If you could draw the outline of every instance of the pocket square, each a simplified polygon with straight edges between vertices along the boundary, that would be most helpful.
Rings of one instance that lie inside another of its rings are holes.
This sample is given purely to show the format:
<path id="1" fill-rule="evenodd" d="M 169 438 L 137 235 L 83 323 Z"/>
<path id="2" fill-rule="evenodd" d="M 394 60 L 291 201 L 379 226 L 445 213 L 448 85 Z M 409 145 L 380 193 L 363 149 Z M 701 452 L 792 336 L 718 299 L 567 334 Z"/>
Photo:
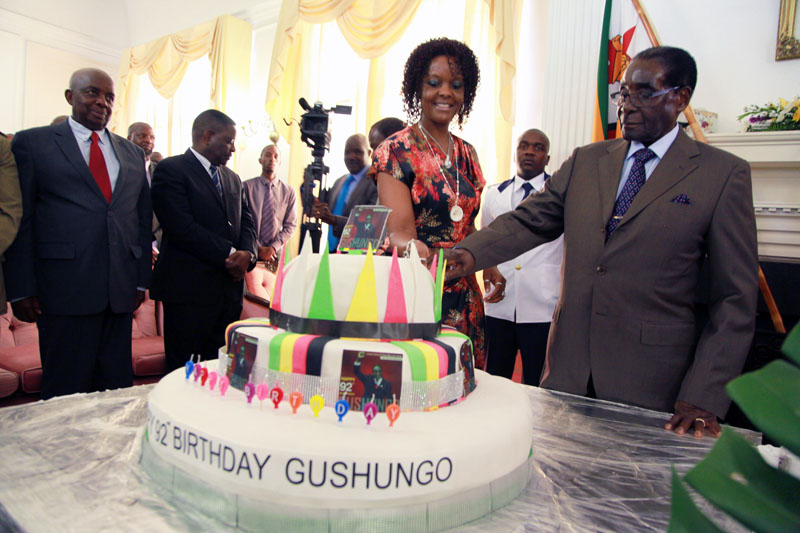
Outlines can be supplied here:
<path id="1" fill-rule="evenodd" d="M 691 205 L 691 201 L 687 194 L 679 194 L 672 199 L 671 202 L 681 204 L 687 205 Z"/>

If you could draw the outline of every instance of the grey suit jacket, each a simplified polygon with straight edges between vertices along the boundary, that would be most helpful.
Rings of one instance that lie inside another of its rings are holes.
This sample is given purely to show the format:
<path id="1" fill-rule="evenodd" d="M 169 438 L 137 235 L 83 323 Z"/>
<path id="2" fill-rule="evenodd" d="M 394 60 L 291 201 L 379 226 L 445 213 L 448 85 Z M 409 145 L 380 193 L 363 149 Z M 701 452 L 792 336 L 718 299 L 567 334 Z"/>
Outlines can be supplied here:
<path id="1" fill-rule="evenodd" d="M 110 203 L 106 201 L 89 170 L 67 121 L 61 124 L 22 131 L 15 135 L 12 146 L 18 169 L 23 201 L 23 216 L 18 236 L 7 252 L 6 284 L 9 299 L 37 296 L 45 313 L 68 315 L 98 314 L 108 306 L 116 313 L 132 312 L 135 307 L 137 287 L 149 287 L 151 272 L 150 242 L 152 214 L 149 189 L 144 168 L 144 155 L 141 149 L 120 136 L 110 134 L 111 143 L 121 166 Z"/>
<path id="2" fill-rule="evenodd" d="M 343 215 L 336 216 L 336 222 L 334 225 L 334 234 L 339 238 L 347 222 L 348 217 L 354 206 L 359 205 L 376 205 L 378 198 L 378 193 L 376 184 L 366 173 L 353 190 L 344 208 Z M 339 177 L 331 188 L 328 198 L 328 205 L 332 212 L 345 181 L 350 174 Z"/>
<path id="3" fill-rule="evenodd" d="M 517 208 L 460 243 L 475 256 L 478 270 L 493 265 L 565 233 L 561 296 L 552 321 L 543 386 L 576 394 L 585 394 L 590 374 L 598 397 L 670 412 L 677 398 L 724 417 L 729 405 L 723 386 L 741 371 L 753 335 L 757 292 L 757 251 L 750 171 L 747 162 L 718 149 L 694 141 L 681 132 L 636 197 L 611 238 L 605 241 L 605 224 L 611 216 L 628 142 L 620 139 L 579 147 L 547 183 L 542 194 L 532 195 Z M 696 321 L 694 305 L 701 265 L 706 260 L 711 274 L 709 322 L 701 331 Z"/>
<path id="4" fill-rule="evenodd" d="M 241 301 L 243 294 L 243 282 L 233 280 L 227 272 L 225 262 L 232 248 L 256 253 L 256 231 L 239 176 L 227 167 L 219 167 L 220 179 L 224 191 L 222 199 L 218 194 L 208 173 L 190 149 L 185 154 L 164 159 L 157 166 L 152 183 L 152 190 L 154 209 L 163 229 L 161 250 L 155 266 L 151 294 L 154 299 L 175 303 L 211 305 L 224 301 Z"/>

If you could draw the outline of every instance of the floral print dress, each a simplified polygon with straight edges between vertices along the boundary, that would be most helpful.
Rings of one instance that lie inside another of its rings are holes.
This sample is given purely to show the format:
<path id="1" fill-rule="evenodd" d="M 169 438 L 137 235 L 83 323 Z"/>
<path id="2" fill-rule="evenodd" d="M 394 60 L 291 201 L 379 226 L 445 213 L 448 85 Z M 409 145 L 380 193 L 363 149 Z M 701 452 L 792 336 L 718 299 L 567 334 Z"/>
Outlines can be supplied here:
<path id="1" fill-rule="evenodd" d="M 445 155 L 433 141 L 429 143 L 413 127 L 409 126 L 386 139 L 374 152 L 372 165 L 368 176 L 377 181 L 377 174 L 383 172 L 389 174 L 410 188 L 418 240 L 423 242 L 434 252 L 439 248 L 451 248 L 466 237 L 476 218 L 480 207 L 480 197 L 485 183 L 475 150 L 470 144 L 453 135 L 455 157 L 451 167 L 445 167 Z M 442 305 L 442 321 L 469 336 L 472 341 L 476 367 L 483 369 L 485 352 L 484 333 L 484 310 L 481 292 L 474 274 L 445 284 Z M 460 221 L 451 221 L 450 210 L 457 203 L 464 213 Z"/>

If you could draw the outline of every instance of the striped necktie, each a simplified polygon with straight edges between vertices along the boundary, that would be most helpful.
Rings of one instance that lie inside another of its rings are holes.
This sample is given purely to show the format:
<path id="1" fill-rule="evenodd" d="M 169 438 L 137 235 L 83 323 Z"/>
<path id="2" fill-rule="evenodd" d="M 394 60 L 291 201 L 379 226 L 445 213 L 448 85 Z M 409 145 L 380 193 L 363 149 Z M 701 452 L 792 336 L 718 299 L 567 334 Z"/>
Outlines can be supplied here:
<path id="1" fill-rule="evenodd" d="M 220 180 L 219 175 L 218 167 L 213 165 L 210 166 L 211 176 L 212 182 L 221 198 L 223 194 L 223 191 Z"/>
<path id="2" fill-rule="evenodd" d="M 265 180 L 264 195 L 260 215 L 260 223 L 257 237 L 260 244 L 266 246 L 274 240 L 277 232 L 276 230 L 277 226 L 275 218 L 275 201 L 273 188 L 273 184 L 265 178 L 257 178 Z M 279 247 L 276 244 L 276 249 Z M 258 216 L 255 218 L 258 220 Z"/>

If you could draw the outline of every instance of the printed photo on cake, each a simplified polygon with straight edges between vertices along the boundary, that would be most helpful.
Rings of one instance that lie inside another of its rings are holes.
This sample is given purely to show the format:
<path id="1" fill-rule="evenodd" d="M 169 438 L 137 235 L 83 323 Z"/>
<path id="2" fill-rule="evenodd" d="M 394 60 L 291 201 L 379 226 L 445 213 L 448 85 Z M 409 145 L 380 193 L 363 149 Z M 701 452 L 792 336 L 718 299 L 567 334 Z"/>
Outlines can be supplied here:
<path id="1" fill-rule="evenodd" d="M 340 397 L 349 403 L 351 410 L 361 411 L 366 403 L 373 402 L 377 405 L 380 412 L 385 412 L 387 406 L 394 401 L 399 401 L 401 395 L 402 375 L 402 355 L 398 353 L 385 353 L 350 350 L 343 350 L 340 386 Z"/>
<path id="2" fill-rule="evenodd" d="M 250 379 L 250 374 L 256 358 L 258 343 L 256 338 L 243 334 L 237 331 L 233 335 L 229 353 L 231 360 L 227 370 L 227 375 L 230 381 L 230 386 L 243 391 L 245 385 Z"/>
<path id="3" fill-rule="evenodd" d="M 391 209 L 381 206 L 355 206 L 349 216 L 347 223 L 342 232 L 341 240 L 338 247 L 339 251 L 360 250 L 367 250 L 370 244 L 373 250 L 377 250 L 383 243 L 387 219 Z"/>

